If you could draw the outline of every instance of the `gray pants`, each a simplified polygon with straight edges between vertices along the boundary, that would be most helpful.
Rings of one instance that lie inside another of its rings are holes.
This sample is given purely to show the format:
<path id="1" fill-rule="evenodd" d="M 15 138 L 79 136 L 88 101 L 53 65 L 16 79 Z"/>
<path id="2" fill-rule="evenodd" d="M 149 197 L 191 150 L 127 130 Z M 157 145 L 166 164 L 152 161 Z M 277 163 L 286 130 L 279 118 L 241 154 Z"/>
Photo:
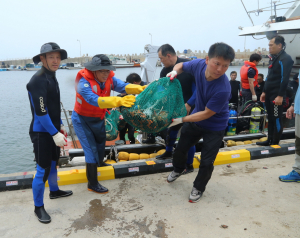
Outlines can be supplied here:
<path id="1" fill-rule="evenodd" d="M 298 173 L 300 173 L 300 115 L 296 114 L 295 123 L 295 139 L 296 137 L 295 144 L 295 165 L 294 163 L 293 169 Z"/>

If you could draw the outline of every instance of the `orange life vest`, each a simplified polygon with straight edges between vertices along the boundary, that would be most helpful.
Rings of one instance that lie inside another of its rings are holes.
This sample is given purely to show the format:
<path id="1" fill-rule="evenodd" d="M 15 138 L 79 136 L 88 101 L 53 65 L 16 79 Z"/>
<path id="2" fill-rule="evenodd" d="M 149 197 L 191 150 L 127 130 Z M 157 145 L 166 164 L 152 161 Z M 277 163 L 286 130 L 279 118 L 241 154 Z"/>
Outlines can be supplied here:
<path id="1" fill-rule="evenodd" d="M 82 77 L 86 79 L 90 84 L 93 93 L 97 94 L 100 97 L 106 97 L 110 96 L 110 92 L 113 88 L 113 81 L 112 77 L 114 76 L 114 72 L 110 71 L 108 78 L 105 83 L 105 88 L 102 90 L 99 85 L 94 78 L 94 77 L 93 73 L 85 68 L 79 71 L 76 77 L 75 83 L 76 97 L 74 111 L 75 111 L 80 115 L 90 117 L 99 117 L 102 119 L 105 117 L 106 109 L 101 109 L 86 102 L 82 96 L 77 92 L 77 86 L 79 82 Z"/>
<path id="2" fill-rule="evenodd" d="M 256 67 L 255 63 L 249 62 L 250 61 L 245 61 L 243 66 L 241 68 L 240 73 L 242 85 L 243 90 L 244 89 L 250 89 L 248 78 L 248 72 L 249 68 L 253 68 L 256 72 L 254 79 L 255 79 L 253 83 L 255 88 L 258 84 L 257 79 L 258 75 L 258 71 Z"/>

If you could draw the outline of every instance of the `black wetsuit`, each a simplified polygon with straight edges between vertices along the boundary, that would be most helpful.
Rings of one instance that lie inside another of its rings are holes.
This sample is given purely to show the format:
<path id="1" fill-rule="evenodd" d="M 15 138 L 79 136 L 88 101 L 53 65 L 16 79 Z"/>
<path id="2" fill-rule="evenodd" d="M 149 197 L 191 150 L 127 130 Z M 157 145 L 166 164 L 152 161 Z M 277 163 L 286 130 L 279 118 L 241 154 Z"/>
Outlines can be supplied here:
<path id="1" fill-rule="evenodd" d="M 285 97 L 290 75 L 294 62 L 291 57 L 285 51 L 281 51 L 277 56 L 272 56 L 272 58 L 269 62 L 269 66 L 268 73 L 265 83 L 263 91 L 266 95 L 265 99 L 265 103 L 268 115 L 268 132 L 269 140 L 274 144 L 278 144 L 283 130 L 282 119 L 283 105 L 275 105 L 273 102 L 276 97 L 279 96 Z M 283 104 L 286 102 L 283 100 Z"/>
<path id="2" fill-rule="evenodd" d="M 236 107 L 237 105 L 238 107 L 238 100 L 240 88 L 240 82 L 235 80 L 230 80 L 229 83 L 230 81 L 231 89 L 231 98 L 229 102 L 230 103 L 234 103 Z"/>
<path id="3" fill-rule="evenodd" d="M 61 124 L 60 107 L 60 92 L 58 83 L 55 76 L 55 72 L 52 72 L 43 67 L 33 75 L 27 86 L 32 115 L 32 121 L 30 125 L 29 133 L 34 147 L 35 158 L 37 163 L 37 172 L 33 181 L 32 186 L 34 201 L 35 206 L 39 207 L 43 205 L 43 198 L 45 186 L 45 182 L 48 180 L 50 191 L 58 191 L 57 178 L 57 170 L 56 168 L 60 153 L 60 147 L 56 146 L 52 136 L 56 134 L 60 129 Z"/>

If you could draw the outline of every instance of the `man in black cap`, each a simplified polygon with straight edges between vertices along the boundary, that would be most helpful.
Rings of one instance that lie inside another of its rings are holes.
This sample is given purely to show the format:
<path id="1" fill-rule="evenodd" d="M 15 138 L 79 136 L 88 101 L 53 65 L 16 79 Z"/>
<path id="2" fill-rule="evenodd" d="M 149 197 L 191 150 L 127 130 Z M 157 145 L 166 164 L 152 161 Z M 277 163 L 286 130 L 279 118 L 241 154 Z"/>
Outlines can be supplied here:
<path id="1" fill-rule="evenodd" d="M 28 92 L 32 115 L 32 121 L 30 127 L 29 132 L 34 148 L 35 157 L 37 164 L 37 172 L 32 184 L 32 188 L 35 207 L 34 212 L 40 222 L 45 223 L 51 222 L 51 218 L 45 210 L 43 199 L 45 186 L 45 182 L 48 180 L 50 191 L 50 199 L 52 199 L 69 196 L 73 194 L 72 191 L 65 191 L 59 190 L 57 182 L 57 164 L 60 154 L 60 147 L 66 145 L 67 140 L 66 139 L 67 134 L 61 120 L 60 97 L 59 85 L 58 84 L 55 73 L 59 66 L 61 61 L 67 58 L 67 52 L 59 47 L 56 43 L 49 42 L 41 46 L 40 54 L 33 57 L 33 63 L 38 64 L 41 60 L 44 66 L 37 72 L 33 76 L 27 85 Z"/>
<path id="2" fill-rule="evenodd" d="M 138 94 L 142 92 L 146 86 L 131 84 L 126 83 L 114 76 L 115 67 L 111 63 L 108 57 L 103 54 L 98 54 L 93 57 L 91 61 L 85 64 L 85 69 L 78 72 L 75 82 L 76 98 L 74 110 L 72 114 L 72 120 L 74 128 L 85 154 L 86 166 L 86 173 L 88 181 L 88 190 L 98 193 L 107 193 L 108 189 L 99 184 L 97 174 L 97 167 L 108 166 L 108 164 L 104 163 L 106 137 L 105 124 L 105 120 L 104 119 L 107 108 L 113 108 L 122 106 L 131 107 L 135 101 L 135 96 L 130 95 L 122 97 L 110 97 L 111 90 L 121 93 L 134 94 Z"/>

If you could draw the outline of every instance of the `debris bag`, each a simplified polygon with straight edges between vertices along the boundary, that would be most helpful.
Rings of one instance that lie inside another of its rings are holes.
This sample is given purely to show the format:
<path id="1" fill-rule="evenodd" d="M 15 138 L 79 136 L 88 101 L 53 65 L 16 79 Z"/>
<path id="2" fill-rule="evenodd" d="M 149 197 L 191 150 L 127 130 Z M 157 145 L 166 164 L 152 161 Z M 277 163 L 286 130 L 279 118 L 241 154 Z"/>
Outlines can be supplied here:
<path id="1" fill-rule="evenodd" d="M 161 131 L 165 129 L 172 123 L 172 119 L 186 116 L 187 112 L 184 103 L 181 86 L 179 80 L 175 79 L 172 81 L 167 77 L 157 80 L 153 81 L 145 90 L 136 97 L 136 101 L 134 105 L 129 108 L 123 107 L 120 113 L 124 116 L 125 121 L 135 128 L 144 132 L 151 133 L 156 133 Z"/>
<path id="2" fill-rule="evenodd" d="M 106 111 L 105 122 L 106 140 L 108 141 L 112 141 L 116 139 L 118 136 L 118 128 L 116 119 L 114 111 L 116 111 L 117 110 L 112 110 L 110 114 L 107 112 Z M 117 112 L 119 113 L 118 110 Z"/>

